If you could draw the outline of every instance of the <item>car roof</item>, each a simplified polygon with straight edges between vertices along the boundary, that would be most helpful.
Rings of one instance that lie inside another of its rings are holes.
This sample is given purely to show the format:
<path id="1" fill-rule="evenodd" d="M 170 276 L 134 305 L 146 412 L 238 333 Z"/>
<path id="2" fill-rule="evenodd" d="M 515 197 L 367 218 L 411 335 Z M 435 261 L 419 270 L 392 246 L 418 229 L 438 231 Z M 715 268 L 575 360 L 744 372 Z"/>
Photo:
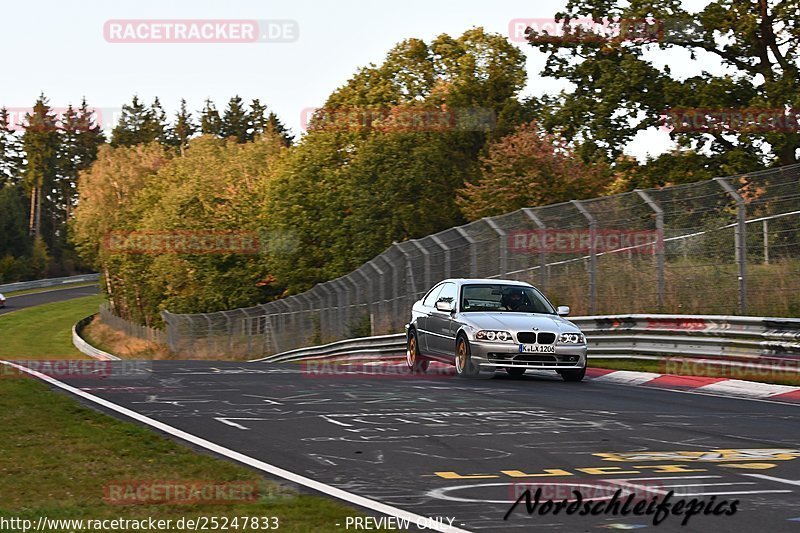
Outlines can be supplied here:
<path id="1" fill-rule="evenodd" d="M 532 286 L 530 283 L 522 281 L 488 278 L 449 278 L 438 283 L 447 282 L 452 282 L 460 285 L 469 284 L 494 284 Z"/>

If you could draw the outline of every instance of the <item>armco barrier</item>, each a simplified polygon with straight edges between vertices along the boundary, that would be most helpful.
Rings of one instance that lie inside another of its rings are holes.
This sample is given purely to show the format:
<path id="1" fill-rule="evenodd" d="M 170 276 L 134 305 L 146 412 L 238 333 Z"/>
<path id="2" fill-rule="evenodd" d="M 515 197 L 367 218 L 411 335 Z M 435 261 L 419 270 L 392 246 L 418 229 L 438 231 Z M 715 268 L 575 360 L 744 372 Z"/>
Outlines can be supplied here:
<path id="1" fill-rule="evenodd" d="M 103 360 L 120 360 L 120 358 L 96 348 L 89 344 L 81 337 L 80 333 L 85 326 L 92 321 L 95 315 L 86 317 L 75 324 L 72 329 L 72 338 L 73 344 L 79 351 L 96 359 Z"/>
<path id="2" fill-rule="evenodd" d="M 0 285 L 0 293 L 5 293 L 23 290 L 42 288 L 78 283 L 97 281 L 99 280 L 99 274 L 91 274 L 68 277 L 47 279 L 13 283 Z"/>
<path id="3" fill-rule="evenodd" d="M 699 359 L 708 364 L 722 363 L 734 366 L 745 363 L 761 368 L 781 365 L 781 370 L 800 371 L 800 319 L 704 315 L 638 315 L 625 315 L 576 317 L 569 319 L 586 333 L 590 358 L 653 359 L 680 357 Z M 267 362 L 281 362 L 332 357 L 344 355 L 359 355 L 385 357 L 400 356 L 405 353 L 405 333 L 340 341 L 325 345 L 298 349 L 255 360 Z"/>

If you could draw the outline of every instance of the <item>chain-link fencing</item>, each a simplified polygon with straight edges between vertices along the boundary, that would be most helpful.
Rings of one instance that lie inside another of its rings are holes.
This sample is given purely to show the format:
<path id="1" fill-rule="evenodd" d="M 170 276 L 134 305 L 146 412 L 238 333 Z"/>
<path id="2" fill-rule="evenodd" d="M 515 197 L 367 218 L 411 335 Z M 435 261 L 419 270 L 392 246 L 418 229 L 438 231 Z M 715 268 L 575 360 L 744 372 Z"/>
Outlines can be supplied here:
<path id="1" fill-rule="evenodd" d="M 318 285 L 301 294 L 249 308 L 202 314 L 163 313 L 170 349 L 186 358 L 218 355 L 255 357 L 346 338 L 400 332 L 409 318 L 411 305 L 437 282 L 448 277 L 499 278 L 528 281 L 539 287 L 555 305 L 570 305 L 574 315 L 633 313 L 728 314 L 771 316 L 800 316 L 800 164 L 743 175 L 520 210 L 480 220 L 421 238 L 398 243 L 349 274 Z"/>

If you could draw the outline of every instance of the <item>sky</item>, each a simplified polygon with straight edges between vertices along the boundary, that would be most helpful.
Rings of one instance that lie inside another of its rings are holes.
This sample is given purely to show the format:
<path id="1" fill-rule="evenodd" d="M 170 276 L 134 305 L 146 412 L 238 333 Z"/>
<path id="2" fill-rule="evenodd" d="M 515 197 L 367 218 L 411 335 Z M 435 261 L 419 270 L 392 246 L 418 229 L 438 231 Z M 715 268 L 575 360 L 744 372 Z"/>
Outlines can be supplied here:
<path id="1" fill-rule="evenodd" d="M 33 2 L 4 3 L 1 39 L 6 74 L 0 78 L 0 106 L 18 109 L 30 107 L 42 91 L 55 109 L 79 103 L 84 96 L 92 107 L 113 110 L 130 101 L 134 93 L 148 103 L 157 95 L 170 116 L 177 110 L 181 97 L 186 99 L 190 110 L 200 110 L 208 97 L 222 109 L 235 93 L 248 102 L 257 97 L 298 135 L 309 108 L 320 107 L 332 91 L 346 82 L 360 67 L 381 62 L 387 52 L 402 39 L 416 37 L 429 41 L 443 32 L 456 37 L 473 26 L 483 26 L 487 31 L 509 35 L 509 23 L 516 18 L 550 19 L 566 5 L 566 0 L 405 0 L 392 2 L 375 0 L 294 0 L 288 3 L 269 0 L 160 0 L 114 1 L 40 0 Z M 148 43 L 114 42 L 108 26 L 115 21 L 176 19 L 286 21 L 295 33 L 283 32 L 284 42 L 213 43 Z M 523 43 L 517 43 L 527 56 L 528 81 L 522 95 L 554 93 L 565 87 L 560 82 L 539 76 L 546 56 Z M 666 132 L 652 131 L 640 134 L 626 151 L 640 159 L 666 151 L 671 146 Z M 660 60 L 674 64 L 679 75 L 690 63 L 677 54 Z M 693 11 L 703 6 L 703 0 L 685 0 L 684 5 Z"/>

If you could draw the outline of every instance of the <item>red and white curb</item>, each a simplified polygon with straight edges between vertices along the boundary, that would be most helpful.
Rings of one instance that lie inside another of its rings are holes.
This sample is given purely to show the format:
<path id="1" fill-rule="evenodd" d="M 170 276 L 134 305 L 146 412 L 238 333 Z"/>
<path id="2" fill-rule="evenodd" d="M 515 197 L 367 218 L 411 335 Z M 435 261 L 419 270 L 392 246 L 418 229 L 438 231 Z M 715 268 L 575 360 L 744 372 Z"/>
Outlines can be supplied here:
<path id="1" fill-rule="evenodd" d="M 670 390 L 695 392 L 718 396 L 800 403 L 800 387 L 773 384 L 717 377 L 692 376 L 594 368 L 590 366 L 587 372 L 587 381 L 625 385 L 650 387 Z M 395 358 L 387 358 L 378 360 L 355 356 L 342 356 L 338 357 L 305 362 L 315 369 L 318 364 L 321 368 L 317 371 L 324 372 L 324 365 L 339 365 L 344 368 L 350 368 L 355 372 L 368 372 L 372 368 L 376 374 L 406 375 L 408 372 L 405 361 Z M 454 367 L 433 362 L 429 374 L 440 376 L 455 375 Z M 426 374 L 419 374 L 413 377 L 425 379 Z"/>
<path id="2" fill-rule="evenodd" d="M 714 377 L 672 375 L 647 372 L 613 370 L 590 367 L 587 371 L 587 376 L 592 382 L 642 386 L 672 390 L 687 391 L 730 397 L 800 403 L 800 387 Z"/>

